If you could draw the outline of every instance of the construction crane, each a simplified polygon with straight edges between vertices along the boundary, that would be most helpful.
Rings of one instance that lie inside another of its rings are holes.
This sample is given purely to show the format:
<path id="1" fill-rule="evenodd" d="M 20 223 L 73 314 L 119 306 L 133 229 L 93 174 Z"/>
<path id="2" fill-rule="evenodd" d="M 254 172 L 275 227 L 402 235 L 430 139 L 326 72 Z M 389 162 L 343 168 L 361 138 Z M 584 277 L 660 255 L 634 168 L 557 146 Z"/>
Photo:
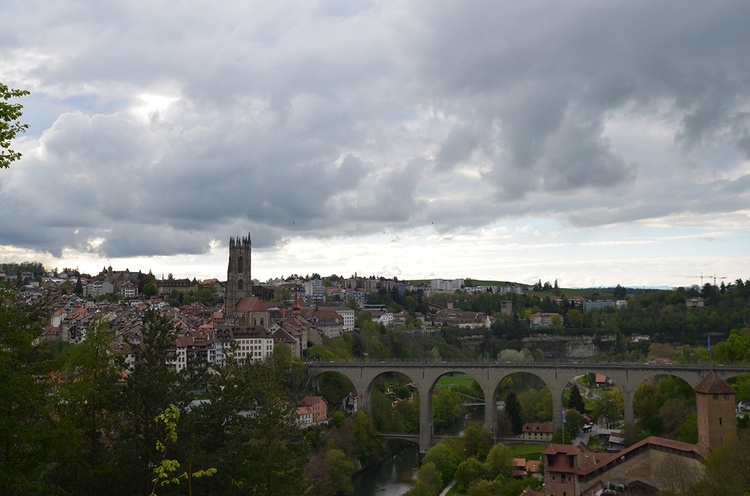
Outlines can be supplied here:
<path id="1" fill-rule="evenodd" d="M 716 286 L 717 284 L 717 280 L 722 280 L 728 278 L 725 276 L 717 276 L 716 274 L 710 275 L 704 275 L 702 274 L 698 276 L 696 275 L 676 275 L 671 277 L 681 277 L 695 279 L 700 277 L 701 285 L 702 287 L 704 284 L 704 277 L 708 279 L 713 278 L 713 285 Z"/>

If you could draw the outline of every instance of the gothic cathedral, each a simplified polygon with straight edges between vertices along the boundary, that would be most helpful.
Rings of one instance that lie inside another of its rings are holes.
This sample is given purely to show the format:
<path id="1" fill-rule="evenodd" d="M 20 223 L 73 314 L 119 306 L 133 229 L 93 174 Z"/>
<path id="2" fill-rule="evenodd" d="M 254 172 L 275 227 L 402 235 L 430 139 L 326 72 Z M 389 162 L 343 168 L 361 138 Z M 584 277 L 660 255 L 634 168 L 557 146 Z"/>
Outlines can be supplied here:
<path id="1" fill-rule="evenodd" d="M 227 277 L 227 281 L 225 291 L 225 307 L 224 312 L 225 318 L 235 313 L 235 309 L 237 304 L 241 298 L 252 296 L 251 257 L 251 240 L 249 232 L 246 237 L 230 237 L 229 246 L 229 256 Z"/>

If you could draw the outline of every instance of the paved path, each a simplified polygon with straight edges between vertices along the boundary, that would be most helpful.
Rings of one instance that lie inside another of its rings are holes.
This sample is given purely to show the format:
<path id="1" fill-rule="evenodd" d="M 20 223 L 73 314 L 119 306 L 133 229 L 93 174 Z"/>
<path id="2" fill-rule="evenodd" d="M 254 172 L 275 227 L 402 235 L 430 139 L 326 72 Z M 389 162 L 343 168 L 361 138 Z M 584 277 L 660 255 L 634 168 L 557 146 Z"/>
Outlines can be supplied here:
<path id="1" fill-rule="evenodd" d="M 456 483 L 456 482 L 454 479 L 440 494 L 440 496 L 446 496 L 448 493 Z"/>

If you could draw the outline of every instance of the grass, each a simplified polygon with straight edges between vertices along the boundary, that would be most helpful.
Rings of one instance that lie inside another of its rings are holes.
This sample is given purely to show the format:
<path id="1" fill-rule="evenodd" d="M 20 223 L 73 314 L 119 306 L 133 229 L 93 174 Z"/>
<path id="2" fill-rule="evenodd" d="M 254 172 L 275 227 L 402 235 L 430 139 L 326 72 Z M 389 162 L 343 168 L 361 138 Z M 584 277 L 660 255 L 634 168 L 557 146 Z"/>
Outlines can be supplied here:
<path id="1" fill-rule="evenodd" d="M 541 460 L 541 454 L 545 446 L 538 445 L 514 444 L 507 445 L 515 457 L 523 457 L 529 459 Z"/>
<path id="2" fill-rule="evenodd" d="M 441 387 L 450 388 L 458 386 L 468 387 L 468 388 L 472 387 L 475 381 L 471 376 L 464 374 L 456 374 L 458 375 L 445 376 L 441 377 L 437 383 L 437 387 Z"/>

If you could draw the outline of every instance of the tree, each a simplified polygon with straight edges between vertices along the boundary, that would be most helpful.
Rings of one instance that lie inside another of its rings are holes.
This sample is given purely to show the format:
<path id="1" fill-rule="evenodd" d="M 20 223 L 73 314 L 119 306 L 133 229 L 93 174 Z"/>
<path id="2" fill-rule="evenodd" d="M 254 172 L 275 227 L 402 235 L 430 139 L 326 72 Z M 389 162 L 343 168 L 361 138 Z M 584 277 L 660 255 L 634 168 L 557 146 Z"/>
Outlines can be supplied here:
<path id="1" fill-rule="evenodd" d="M 405 494 L 409 496 L 423 496 L 421 495 L 431 496 L 439 494 L 442 487 L 442 476 L 438 470 L 434 462 L 422 463 L 417 475 L 417 481 L 413 488 Z"/>
<path id="2" fill-rule="evenodd" d="M 121 428 L 118 402 L 120 391 L 118 381 L 124 368 L 124 360 L 116 352 L 115 333 L 104 320 L 97 320 L 90 326 L 83 342 L 68 349 L 66 360 L 59 372 L 64 381 L 60 384 L 57 411 L 59 417 L 58 426 L 59 442 L 55 455 L 59 462 L 56 478 L 59 484 L 78 494 L 94 494 L 108 492 L 107 473 L 114 469 L 108 446 L 108 433 L 118 432 Z"/>
<path id="3" fill-rule="evenodd" d="M 167 352 L 173 347 L 176 340 L 177 331 L 170 319 L 153 311 L 147 311 L 142 320 L 142 334 L 141 343 L 127 343 L 134 350 L 138 350 L 138 359 L 121 391 L 121 411 L 125 418 L 116 449 L 116 462 L 124 469 L 117 474 L 123 479 L 110 481 L 122 489 L 122 493 L 139 494 L 149 494 L 155 457 L 154 446 L 160 437 L 153 420 L 172 403 L 183 409 L 188 400 L 186 385 L 175 372 L 166 367 Z"/>
<path id="4" fill-rule="evenodd" d="M 48 402 L 53 392 L 53 384 L 48 379 L 51 371 L 41 359 L 39 347 L 32 344 L 41 331 L 44 316 L 42 306 L 28 306 L 23 304 L 14 290 L 0 289 L 0 495 L 11 494 L 53 494 L 54 490 L 43 479 L 43 475 L 54 461 L 51 457 L 53 441 L 53 423 Z"/>
<path id="5" fill-rule="evenodd" d="M 619 388 L 616 387 L 609 391 L 604 392 L 594 403 L 594 414 L 598 419 L 603 420 L 607 428 L 611 428 L 617 423 L 622 420 L 623 416 L 624 400 Z"/>
<path id="6" fill-rule="evenodd" d="M 492 445 L 492 438 L 487 428 L 480 422 L 474 422 L 465 429 L 462 437 L 464 454 L 465 457 L 473 457 L 481 459 L 485 457 Z"/>
<path id="7" fill-rule="evenodd" d="M 495 479 L 500 475 L 504 477 L 510 477 L 514 465 L 513 454 L 510 448 L 502 443 L 499 443 L 493 446 L 487 456 L 485 464 L 486 472 L 490 478 Z"/>
<path id="8" fill-rule="evenodd" d="M 626 288 L 622 287 L 619 283 L 614 290 L 613 293 L 613 298 L 617 300 L 621 300 L 625 298 L 627 292 Z"/>
<path id="9" fill-rule="evenodd" d="M 324 477 L 322 483 L 317 489 L 316 495 L 328 496 L 348 495 L 353 493 L 354 489 L 351 478 L 355 471 L 355 467 L 354 463 L 348 460 L 344 452 L 338 449 L 331 449 L 326 452 L 325 457 Z"/>
<path id="10" fill-rule="evenodd" d="M 521 405 L 516 394 L 511 391 L 506 398 L 505 403 L 505 409 L 511 421 L 512 425 L 513 434 L 517 435 L 521 433 L 523 426 L 522 414 L 521 409 Z"/>
<path id="11" fill-rule="evenodd" d="M 24 133 L 28 128 L 28 124 L 23 124 L 19 122 L 22 112 L 23 106 L 18 103 L 9 103 L 8 100 L 12 98 L 17 98 L 30 94 L 25 90 L 12 89 L 0 82 L 0 168 L 8 168 L 12 162 L 21 158 L 21 153 L 17 152 L 10 148 L 11 142 L 18 133 Z"/>
<path id="12" fill-rule="evenodd" d="M 461 461 L 461 456 L 453 450 L 446 444 L 446 443 L 442 442 L 429 449 L 426 453 L 423 462 L 424 464 L 433 462 L 441 475 L 442 481 L 442 485 L 441 489 L 451 481 L 458 466 Z"/>
<path id="13" fill-rule="evenodd" d="M 574 385 L 571 391 L 568 403 L 568 408 L 574 409 L 583 414 L 587 413 L 586 412 L 585 405 L 583 398 L 577 385 Z"/>
<path id="14" fill-rule="evenodd" d="M 481 477 L 483 468 L 482 463 L 478 461 L 475 457 L 471 457 L 458 465 L 454 477 L 460 488 L 466 489 L 472 482 Z"/>
<path id="15" fill-rule="evenodd" d="M 153 282 L 150 282 L 145 285 L 143 289 L 143 292 L 146 297 L 149 298 L 156 296 L 158 293 L 158 289 L 157 285 Z"/>
<path id="16" fill-rule="evenodd" d="M 167 458 L 168 445 L 173 444 L 177 442 L 177 424 L 180 414 L 179 410 L 173 403 L 162 412 L 155 418 L 156 424 L 163 423 L 165 431 L 164 440 L 157 440 L 156 449 L 163 457 L 161 461 L 153 470 L 155 477 L 153 481 L 154 486 L 150 496 L 156 496 L 156 488 L 180 483 L 182 479 L 187 480 L 187 492 L 189 496 L 192 496 L 193 479 L 212 476 L 217 472 L 217 468 L 194 470 L 192 460 L 193 450 L 186 470 L 179 474 L 177 473 L 181 467 L 180 463 L 176 460 Z"/>
<path id="17" fill-rule="evenodd" d="M 727 441 L 712 452 L 705 462 L 706 468 L 702 480 L 691 490 L 690 494 L 705 496 L 740 496 L 747 495 L 748 488 L 750 488 L 750 436 L 747 431 L 741 431 L 738 439 Z"/>

